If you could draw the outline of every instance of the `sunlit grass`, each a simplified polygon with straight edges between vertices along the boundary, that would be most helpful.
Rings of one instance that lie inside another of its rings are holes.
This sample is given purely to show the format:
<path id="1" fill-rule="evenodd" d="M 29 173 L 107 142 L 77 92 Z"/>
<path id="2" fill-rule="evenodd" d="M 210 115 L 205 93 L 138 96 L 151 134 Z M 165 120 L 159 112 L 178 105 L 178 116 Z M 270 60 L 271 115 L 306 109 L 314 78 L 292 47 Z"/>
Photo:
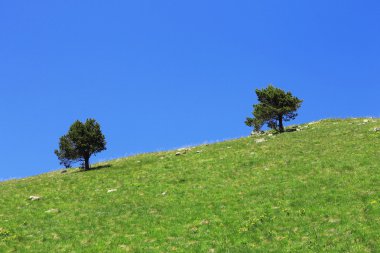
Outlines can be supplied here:
<path id="1" fill-rule="evenodd" d="M 376 252 L 380 247 L 380 132 L 373 131 L 373 127 L 380 127 L 380 121 L 376 119 L 350 119 L 346 120 L 326 120 L 313 124 L 303 126 L 303 130 L 271 136 L 267 134 L 256 138 L 265 138 L 266 142 L 256 143 L 252 137 L 190 148 L 177 156 L 175 151 L 146 154 L 102 163 L 102 168 L 86 172 L 71 170 L 67 173 L 55 172 L 19 180 L 0 182 L 0 252 Z M 27 198 L 32 195 L 40 196 L 41 200 L 31 201 Z"/>

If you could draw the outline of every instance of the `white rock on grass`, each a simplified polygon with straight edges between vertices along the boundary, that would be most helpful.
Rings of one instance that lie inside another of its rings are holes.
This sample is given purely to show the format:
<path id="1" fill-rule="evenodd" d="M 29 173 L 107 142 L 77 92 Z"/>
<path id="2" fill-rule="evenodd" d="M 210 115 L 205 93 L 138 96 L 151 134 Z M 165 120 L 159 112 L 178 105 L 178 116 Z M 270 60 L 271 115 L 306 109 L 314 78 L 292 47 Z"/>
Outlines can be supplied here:
<path id="1" fill-rule="evenodd" d="M 34 201 L 39 200 L 42 198 L 39 196 L 31 196 L 30 195 L 29 200 Z"/>
<path id="2" fill-rule="evenodd" d="M 186 153 L 191 151 L 191 148 L 182 148 L 175 150 L 177 151 L 175 155 L 177 156 L 181 155 L 186 154 Z"/>
<path id="3" fill-rule="evenodd" d="M 262 131 L 257 131 L 253 130 L 251 133 L 251 136 L 259 136 L 264 134 L 266 132 Z"/>
<path id="4" fill-rule="evenodd" d="M 176 150 L 180 152 L 186 151 L 190 151 L 192 149 L 188 148 L 180 148 Z"/>
<path id="5" fill-rule="evenodd" d="M 256 139 L 255 142 L 257 143 L 261 143 L 267 141 L 263 138 L 259 138 L 261 139 Z"/>
<path id="6" fill-rule="evenodd" d="M 110 189 L 106 192 L 109 193 L 116 192 L 118 190 L 116 189 Z"/>
<path id="7" fill-rule="evenodd" d="M 50 209 L 46 211 L 44 212 L 46 213 L 58 213 L 61 211 L 58 209 Z"/>
<path id="8" fill-rule="evenodd" d="M 380 131 L 380 127 L 375 127 L 373 130 L 373 131 L 378 132 Z"/>

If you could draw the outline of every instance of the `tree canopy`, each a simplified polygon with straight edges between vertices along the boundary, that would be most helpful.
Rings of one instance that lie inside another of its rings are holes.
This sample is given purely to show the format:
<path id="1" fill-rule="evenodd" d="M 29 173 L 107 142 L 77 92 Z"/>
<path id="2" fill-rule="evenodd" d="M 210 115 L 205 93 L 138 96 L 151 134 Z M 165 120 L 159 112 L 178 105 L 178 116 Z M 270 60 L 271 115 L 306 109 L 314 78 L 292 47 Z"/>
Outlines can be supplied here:
<path id="1" fill-rule="evenodd" d="M 259 104 L 253 105 L 254 108 L 253 113 L 254 118 L 247 118 L 245 122 L 248 126 L 253 127 L 256 131 L 260 131 L 263 125 L 266 123 L 268 127 L 276 130 L 280 132 L 284 132 L 284 127 L 283 122 L 293 120 L 297 115 L 296 111 L 299 109 L 303 101 L 298 98 L 293 96 L 291 92 L 286 92 L 280 89 L 273 86 L 274 85 L 270 85 L 266 88 L 260 89 L 256 89 L 256 93 Z"/>
<path id="2" fill-rule="evenodd" d="M 87 119 L 85 123 L 83 123 L 77 120 L 71 126 L 67 134 L 62 136 L 59 141 L 59 149 L 54 151 L 60 161 L 60 164 L 66 167 L 71 167 L 72 163 L 81 162 L 83 163 L 83 168 L 87 171 L 90 167 L 89 160 L 91 156 L 102 151 L 106 149 L 106 145 L 105 136 L 102 134 L 99 123 L 97 123 L 95 119 Z"/>

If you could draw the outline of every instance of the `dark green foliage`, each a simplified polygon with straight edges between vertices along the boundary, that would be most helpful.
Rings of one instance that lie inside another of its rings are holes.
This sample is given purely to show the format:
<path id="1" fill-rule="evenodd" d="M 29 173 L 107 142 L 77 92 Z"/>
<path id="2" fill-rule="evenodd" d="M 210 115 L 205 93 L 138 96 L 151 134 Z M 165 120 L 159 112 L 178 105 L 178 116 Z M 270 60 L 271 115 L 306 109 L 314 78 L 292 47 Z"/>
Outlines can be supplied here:
<path id="1" fill-rule="evenodd" d="M 89 161 L 91 155 L 98 153 L 106 149 L 106 143 L 105 138 L 101 131 L 100 126 L 94 119 L 87 119 L 85 123 L 78 121 L 74 122 L 70 128 L 67 134 L 61 137 L 59 143 L 59 150 L 55 150 L 55 153 L 60 161 L 60 164 L 65 166 L 66 168 L 71 167 L 71 164 L 77 162 L 83 162 L 83 167 L 86 171 L 90 168 Z"/>
<path id="2" fill-rule="evenodd" d="M 254 108 L 253 114 L 254 118 L 247 118 L 245 122 L 249 127 L 254 127 L 255 131 L 259 131 L 264 124 L 266 123 L 268 127 L 276 130 L 280 132 L 284 132 L 283 122 L 293 120 L 297 115 L 296 111 L 299 109 L 303 101 L 293 96 L 290 92 L 286 92 L 282 90 L 271 85 L 266 88 L 262 89 L 256 89 L 256 94 L 258 98 L 259 103 L 253 106 Z"/>
<path id="3" fill-rule="evenodd" d="M 247 118 L 245 122 L 247 126 L 254 127 L 254 129 L 257 133 L 258 132 L 260 131 L 263 124 L 261 120 L 254 118 Z"/>

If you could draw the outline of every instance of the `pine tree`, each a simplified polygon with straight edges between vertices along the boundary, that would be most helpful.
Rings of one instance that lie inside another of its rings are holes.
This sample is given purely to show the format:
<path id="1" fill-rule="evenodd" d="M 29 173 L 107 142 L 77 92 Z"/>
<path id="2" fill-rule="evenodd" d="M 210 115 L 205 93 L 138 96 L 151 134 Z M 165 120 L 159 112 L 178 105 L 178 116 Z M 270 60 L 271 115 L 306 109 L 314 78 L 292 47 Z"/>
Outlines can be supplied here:
<path id="1" fill-rule="evenodd" d="M 83 168 L 86 170 L 90 169 L 90 165 L 89 160 L 91 156 L 102 151 L 106 149 L 106 144 L 105 137 L 102 133 L 99 124 L 93 119 L 87 119 L 85 123 L 78 121 L 74 122 L 71 126 L 67 134 L 61 137 L 59 143 L 59 150 L 55 150 L 55 153 L 60 161 L 60 164 L 66 167 L 71 167 L 72 163 L 81 162 L 83 163 Z"/>
<path id="2" fill-rule="evenodd" d="M 256 93 L 259 103 L 253 106 L 254 107 L 253 114 L 254 118 L 247 118 L 245 122 L 249 127 L 254 127 L 256 131 L 259 131 L 264 124 L 266 123 L 268 127 L 276 130 L 280 132 L 284 132 L 284 122 L 292 120 L 297 116 L 296 112 L 300 107 L 303 101 L 292 95 L 291 92 L 286 92 L 282 90 L 271 85 L 266 88 L 262 89 L 256 89 Z"/>

